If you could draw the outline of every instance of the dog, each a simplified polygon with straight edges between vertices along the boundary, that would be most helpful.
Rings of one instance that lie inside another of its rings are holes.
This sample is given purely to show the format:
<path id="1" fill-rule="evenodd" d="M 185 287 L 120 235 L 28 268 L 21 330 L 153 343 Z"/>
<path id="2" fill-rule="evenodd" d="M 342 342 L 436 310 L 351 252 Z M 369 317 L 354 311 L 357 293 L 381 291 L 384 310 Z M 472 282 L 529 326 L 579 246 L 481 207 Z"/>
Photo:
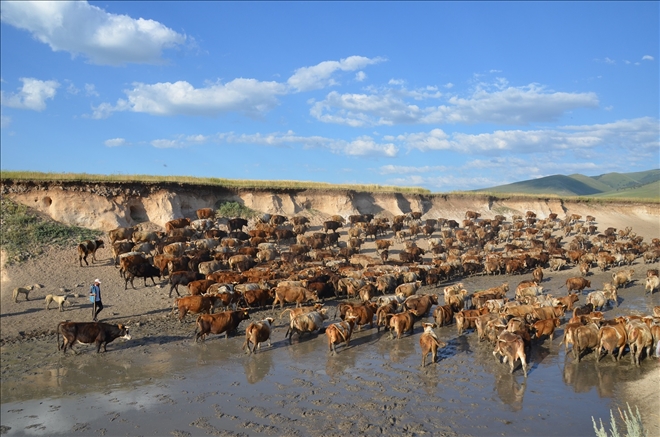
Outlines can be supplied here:
<path id="1" fill-rule="evenodd" d="M 63 306 L 70 306 L 71 304 L 67 299 L 68 296 L 65 295 L 61 296 L 50 294 L 46 296 L 45 301 L 46 305 L 46 309 L 49 310 L 50 303 L 53 302 L 57 303 L 59 307 L 59 311 L 62 312 L 63 310 Z"/>
<path id="2" fill-rule="evenodd" d="M 33 288 L 33 286 L 29 286 L 27 287 L 23 287 L 15 288 L 13 291 L 13 298 L 14 302 L 17 302 L 18 296 L 20 294 L 24 294 L 27 302 L 29 299 L 29 293 Z"/>

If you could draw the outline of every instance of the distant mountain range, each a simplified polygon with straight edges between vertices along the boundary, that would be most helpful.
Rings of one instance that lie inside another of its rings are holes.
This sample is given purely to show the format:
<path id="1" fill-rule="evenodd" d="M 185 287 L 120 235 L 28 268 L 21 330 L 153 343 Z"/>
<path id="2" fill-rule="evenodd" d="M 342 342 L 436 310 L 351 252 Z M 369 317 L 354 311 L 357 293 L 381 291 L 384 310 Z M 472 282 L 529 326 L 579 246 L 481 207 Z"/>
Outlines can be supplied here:
<path id="1" fill-rule="evenodd" d="M 642 172 L 622 173 L 609 173 L 597 176 L 591 177 L 580 174 L 566 175 L 556 175 L 473 191 L 480 192 L 513 193 L 530 194 L 548 194 L 562 196 L 582 196 L 612 198 L 660 198 L 660 169 L 655 169 Z"/>

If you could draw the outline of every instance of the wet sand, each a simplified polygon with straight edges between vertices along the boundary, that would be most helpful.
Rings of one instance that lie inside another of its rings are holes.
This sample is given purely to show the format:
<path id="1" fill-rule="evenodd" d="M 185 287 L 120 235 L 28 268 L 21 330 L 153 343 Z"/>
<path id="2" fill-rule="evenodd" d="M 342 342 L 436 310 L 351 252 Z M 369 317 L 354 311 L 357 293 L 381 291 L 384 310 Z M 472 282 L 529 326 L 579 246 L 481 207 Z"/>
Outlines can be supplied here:
<path id="1" fill-rule="evenodd" d="M 437 329 L 438 337 L 449 345 L 441 350 L 439 362 L 421 368 L 421 350 L 419 346 L 420 324 L 413 335 L 395 341 L 373 328 L 356 332 L 348 349 L 341 345 L 336 356 L 329 355 L 324 334 L 299 339 L 296 335 L 291 346 L 284 338 L 285 321 L 279 321 L 273 335 L 273 345 L 250 357 L 241 350 L 246 322 L 242 322 L 238 335 L 225 340 L 223 336 L 210 336 L 205 343 L 193 343 L 193 317 L 183 324 L 160 314 L 132 328 L 133 340 L 111 342 L 107 353 L 96 354 L 93 346 L 78 346 L 78 355 L 57 353 L 54 336 L 46 334 L 27 341 L 7 342 L 2 348 L 2 434 L 11 435 L 173 435 L 326 436 L 355 434 L 364 435 L 593 435 L 591 416 L 609 423 L 609 408 L 638 405 L 650 435 L 659 435 L 660 359 L 646 357 L 639 368 L 632 366 L 628 352 L 618 364 L 606 357 L 598 364 L 592 352 L 578 363 L 560 347 L 562 327 L 553 340 L 533 344 L 528 377 L 524 377 L 519 365 L 511 375 L 507 364 L 500 364 L 492 355 L 492 345 L 478 342 L 474 331 L 458 336 L 454 325 Z M 654 305 L 660 305 L 660 293 L 645 296 L 641 279 L 620 292 L 620 307 L 605 311 L 608 318 L 633 312 L 648 314 Z M 463 280 L 470 291 L 508 280 L 513 287 L 525 277 L 476 277 Z M 542 286 L 557 293 L 571 271 L 554 273 Z M 251 313 L 252 320 L 280 313 L 276 310 Z M 597 285 L 611 274 L 598 272 L 589 278 Z M 421 293 L 436 291 L 425 287 Z"/>

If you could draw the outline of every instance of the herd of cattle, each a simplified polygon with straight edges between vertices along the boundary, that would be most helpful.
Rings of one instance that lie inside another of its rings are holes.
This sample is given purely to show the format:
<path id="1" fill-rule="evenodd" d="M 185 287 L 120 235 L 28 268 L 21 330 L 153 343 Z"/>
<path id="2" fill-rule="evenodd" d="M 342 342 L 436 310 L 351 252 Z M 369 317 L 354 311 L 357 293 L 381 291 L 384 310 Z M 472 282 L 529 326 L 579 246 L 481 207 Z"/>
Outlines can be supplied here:
<path id="1" fill-rule="evenodd" d="M 197 314 L 195 341 L 202 340 L 209 334 L 231 334 L 254 309 L 279 306 L 290 319 L 286 335 L 290 343 L 294 333 L 325 333 L 331 354 L 339 343 L 348 345 L 353 331 L 366 327 L 389 330 L 392 338 L 413 333 L 415 323 L 432 315 L 434 323 L 422 323 L 422 367 L 429 352 L 435 363 L 438 349 L 446 345 L 437 338 L 433 328 L 455 323 L 459 336 L 467 329 L 475 329 L 479 339 L 493 343 L 495 357 L 503 356 L 513 372 L 518 359 L 526 376 L 532 339 L 551 338 L 568 310 L 573 315 L 563 327 L 565 348 L 569 343 L 578 362 L 586 350 L 596 351 L 599 361 L 603 350 L 618 360 L 627 346 L 633 363 L 639 365 L 643 350 L 649 358 L 655 342 L 660 352 L 660 307 L 655 307 L 652 315 L 629 315 L 607 320 L 602 312 L 607 306 L 618 305 L 617 290 L 630 284 L 636 271 L 629 267 L 638 260 L 650 264 L 660 259 L 660 238 L 647 242 L 628 228 L 598 230 L 593 216 L 570 215 L 560 220 L 556 214 L 540 219 L 530 210 L 523 216 L 483 218 L 476 212 L 468 210 L 462 223 L 441 218 L 423 220 L 420 212 L 386 218 L 366 214 L 331 217 L 318 232 L 311 232 L 309 218 L 266 215 L 255 220 L 218 218 L 211 208 L 197 210 L 197 220 L 178 219 L 167 222 L 164 232 L 148 232 L 126 227 L 110 231 L 108 237 L 114 261 L 127 288 L 136 278 L 149 279 L 168 277 L 170 298 L 174 290 L 177 294 L 172 310 L 183 323 L 187 314 Z M 66 322 L 57 326 L 65 341 L 57 346 L 65 350 L 76 342 L 97 344 L 97 349 L 118 337 L 131 338 L 123 325 Z M 511 294 L 508 283 L 469 294 L 461 282 L 443 287 L 443 303 L 437 293 L 417 294 L 422 286 L 438 287 L 474 275 L 513 275 L 531 273 L 534 280 L 521 282 Z M 542 289 L 543 274 L 577 266 L 581 275 L 566 280 L 566 296 L 554 297 Z M 256 352 L 262 342 L 270 341 L 274 317 L 248 324 L 244 348 L 248 353 Z M 588 277 L 590 269 L 610 270 L 624 266 L 629 268 L 612 273 L 612 281 L 587 294 L 585 305 L 576 306 L 579 296 L 592 287 Z M 93 263 L 103 240 L 81 242 L 78 248 L 80 266 L 89 254 Z M 653 294 L 660 286 L 657 269 L 647 269 L 645 281 L 645 292 Z M 324 326 L 331 310 L 321 302 L 329 298 L 337 298 L 335 313 L 342 321 Z M 371 238 L 377 251 L 366 251 L 361 248 Z M 389 254 L 396 242 L 402 248 L 395 259 Z M 186 286 L 190 295 L 181 297 L 179 286 Z M 344 239 L 340 238 L 340 228 L 347 228 Z M 295 308 L 284 309 L 284 305 L 296 303 Z"/>

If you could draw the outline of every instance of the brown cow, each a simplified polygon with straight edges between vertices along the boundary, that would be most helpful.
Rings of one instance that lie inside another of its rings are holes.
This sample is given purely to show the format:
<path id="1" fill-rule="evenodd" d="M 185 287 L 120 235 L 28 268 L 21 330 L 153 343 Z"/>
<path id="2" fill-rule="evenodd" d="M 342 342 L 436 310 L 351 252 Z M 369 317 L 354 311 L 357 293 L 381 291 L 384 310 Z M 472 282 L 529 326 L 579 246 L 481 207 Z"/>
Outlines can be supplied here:
<path id="1" fill-rule="evenodd" d="M 515 360 L 520 359 L 525 377 L 527 377 L 527 367 L 524 342 L 522 338 L 518 335 L 504 330 L 498 337 L 493 355 L 499 359 L 498 355 L 504 356 L 504 363 L 509 362 L 511 374 L 513 373 L 515 366 Z"/>
<path id="2" fill-rule="evenodd" d="M 181 296 L 178 290 L 178 285 L 183 285 L 187 286 L 191 282 L 197 280 L 204 279 L 204 275 L 195 272 L 185 271 L 178 271 L 174 272 L 170 272 L 169 280 L 170 284 L 169 297 L 171 297 L 173 289 L 178 294 L 176 295 Z"/>
<path id="3" fill-rule="evenodd" d="M 627 343 L 627 335 L 625 327 L 624 319 L 607 321 L 605 325 L 601 326 L 599 333 L 597 353 L 597 362 L 599 362 L 604 355 L 609 353 L 614 361 L 618 361 L 622 355 Z M 618 348 L 618 354 L 614 355 L 614 350 Z M 601 354 L 604 348 L 606 354 Z"/>
<path id="4" fill-rule="evenodd" d="M 548 336 L 552 342 L 555 328 L 560 326 L 560 318 L 551 318 L 549 319 L 540 320 L 534 323 L 531 327 L 535 334 L 535 338 L 539 339 L 543 336 Z"/>
<path id="5" fill-rule="evenodd" d="M 285 337 L 289 338 L 290 345 L 292 341 L 292 335 L 297 332 L 300 338 L 303 333 L 309 332 L 310 333 L 321 329 L 323 325 L 323 320 L 327 320 L 327 308 L 323 308 L 319 310 L 297 315 L 296 317 L 291 319 Z"/>
<path id="6" fill-rule="evenodd" d="M 575 293 L 570 293 L 569 295 L 558 298 L 557 299 L 560 303 L 562 305 L 566 308 L 566 310 L 572 311 L 574 303 L 578 301 L 579 300 L 579 296 Z"/>
<path id="7" fill-rule="evenodd" d="M 404 332 L 409 332 L 412 336 L 414 329 L 414 323 L 417 321 L 418 317 L 414 310 L 408 310 L 401 313 L 391 315 L 387 315 L 389 321 L 390 333 L 390 338 L 394 338 L 394 333 L 396 333 L 396 338 L 399 339 Z"/>
<path id="8" fill-rule="evenodd" d="M 91 254 L 92 263 L 96 263 L 96 258 L 95 254 L 98 249 L 104 247 L 104 242 L 101 240 L 86 240 L 78 245 L 78 251 L 79 263 L 81 267 L 83 259 L 88 267 L 89 264 L 87 260 L 87 256 Z"/>
<path id="9" fill-rule="evenodd" d="M 638 366 L 640 366 L 640 359 L 642 351 L 646 349 L 647 358 L 651 356 L 651 350 L 653 343 L 653 338 L 651 330 L 644 322 L 637 320 L 630 320 L 626 326 L 628 337 L 628 343 L 631 355 L 632 362 Z"/>
<path id="10" fill-rule="evenodd" d="M 567 279 L 565 284 L 567 288 L 569 293 L 574 290 L 581 292 L 586 288 L 591 286 L 591 282 L 581 277 L 573 277 Z"/>
<path id="11" fill-rule="evenodd" d="M 285 315 L 283 314 L 289 313 L 290 322 L 296 317 L 301 314 L 305 314 L 314 311 L 318 311 L 323 308 L 323 304 L 319 304 L 317 303 L 310 307 L 287 308 L 281 313 L 279 319 L 280 319 Z"/>
<path id="12" fill-rule="evenodd" d="M 390 300 L 390 301 L 380 306 L 376 311 L 376 321 L 377 331 L 380 332 L 381 326 L 386 328 L 388 325 L 387 314 L 395 314 L 397 310 L 399 305 L 398 301 L 394 300 Z"/>
<path id="13" fill-rule="evenodd" d="M 573 333 L 573 353 L 578 362 L 580 362 L 582 352 L 587 349 L 596 349 L 599 344 L 599 329 L 597 323 L 590 323 L 586 325 L 581 325 L 576 328 Z"/>
<path id="14" fill-rule="evenodd" d="M 208 334 L 220 334 L 225 333 L 225 338 L 227 339 L 230 332 L 235 332 L 241 321 L 249 319 L 249 313 L 247 307 L 236 311 L 227 311 L 215 314 L 203 314 L 199 315 L 196 322 L 195 337 L 195 343 L 201 338 L 202 342 Z"/>
<path id="15" fill-rule="evenodd" d="M 433 330 L 437 325 L 430 323 L 424 323 L 422 324 L 424 331 L 420 337 L 420 346 L 422 350 L 422 367 L 425 367 L 425 363 L 426 357 L 430 351 L 431 355 L 431 362 L 434 363 L 437 361 L 437 352 L 438 348 L 446 347 L 446 343 L 440 341 Z"/>
<path id="16" fill-rule="evenodd" d="M 171 314 L 173 314 L 178 308 L 179 316 L 179 321 L 182 322 L 187 313 L 195 314 L 203 313 L 212 314 L 214 308 L 218 306 L 221 301 L 220 300 L 217 295 L 209 295 L 205 296 L 197 295 L 192 296 L 186 296 L 175 299 Z"/>
<path id="17" fill-rule="evenodd" d="M 373 328 L 373 320 L 374 314 L 377 308 L 375 303 L 364 303 L 364 305 L 354 306 L 347 309 L 345 319 L 354 318 L 354 323 L 358 328 L 358 332 L 363 325 L 370 324 L 369 328 Z"/>
<path id="18" fill-rule="evenodd" d="M 179 228 L 183 228 L 187 226 L 190 226 L 190 220 L 187 218 L 180 218 L 178 219 L 174 219 L 169 221 L 165 223 L 165 230 L 169 233 L 172 229 Z"/>
<path id="19" fill-rule="evenodd" d="M 417 314 L 422 315 L 427 315 L 433 305 L 438 305 L 438 300 L 437 295 L 433 294 L 427 295 L 419 295 L 412 296 L 408 298 L 404 301 L 402 305 L 404 309 L 411 309 L 415 310 Z"/>
<path id="20" fill-rule="evenodd" d="M 202 208 L 195 211 L 198 218 L 199 219 L 214 219 L 215 217 L 215 213 L 213 209 L 211 208 Z"/>
<path id="21" fill-rule="evenodd" d="M 329 349 L 332 355 L 336 355 L 336 351 L 335 344 L 339 343 L 343 341 L 348 348 L 351 335 L 352 335 L 354 325 L 357 317 L 353 315 L 348 315 L 345 321 L 334 323 L 327 327 L 325 333 L 327 337 Z"/>
<path id="22" fill-rule="evenodd" d="M 259 322 L 251 322 L 246 329 L 246 338 L 242 348 L 249 354 L 254 353 L 260 348 L 260 344 L 268 340 L 268 346 L 271 347 L 271 342 L 270 337 L 274 320 L 275 319 L 269 317 Z M 252 348 L 250 348 L 250 344 L 253 344 Z"/>
<path id="23" fill-rule="evenodd" d="M 243 296 L 247 305 L 251 307 L 255 306 L 257 303 L 259 308 L 265 307 L 272 296 L 269 290 L 259 288 L 255 289 L 250 289 L 246 290 Z"/>
<path id="24" fill-rule="evenodd" d="M 274 288 L 275 297 L 272 306 L 273 310 L 278 302 L 282 309 L 285 303 L 291 303 L 295 302 L 297 307 L 300 307 L 304 302 L 313 301 L 318 302 L 319 300 L 317 293 L 310 291 L 305 288 L 296 286 L 285 286 L 279 287 L 280 286 Z"/>
<path id="25" fill-rule="evenodd" d="M 130 240 L 136 228 L 130 227 L 126 228 L 122 227 L 119 227 L 108 232 L 108 239 L 110 244 L 113 245 L 115 242 L 123 240 Z"/>
<path id="26" fill-rule="evenodd" d="M 450 305 L 444 305 L 442 306 L 437 306 L 433 313 L 434 320 L 438 326 L 443 326 L 451 324 L 453 320 L 454 316 L 454 312 Z"/>
<path id="27" fill-rule="evenodd" d="M 201 280 L 196 280 L 188 283 L 187 285 L 190 295 L 200 295 L 206 293 L 208 289 L 211 285 L 216 282 L 211 280 L 205 279 L 199 279 Z"/>

